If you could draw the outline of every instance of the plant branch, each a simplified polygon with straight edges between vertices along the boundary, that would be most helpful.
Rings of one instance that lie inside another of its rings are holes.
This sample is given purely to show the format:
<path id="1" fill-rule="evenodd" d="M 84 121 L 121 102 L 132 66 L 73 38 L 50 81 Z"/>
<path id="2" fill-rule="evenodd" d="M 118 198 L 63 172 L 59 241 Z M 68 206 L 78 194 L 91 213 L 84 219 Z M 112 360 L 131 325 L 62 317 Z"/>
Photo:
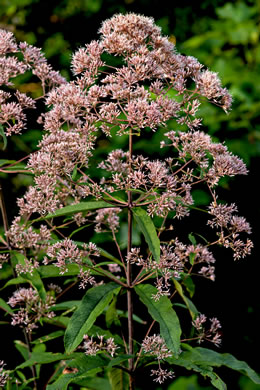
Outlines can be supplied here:
<path id="1" fill-rule="evenodd" d="M 125 266 L 124 261 L 121 250 L 120 248 L 117 240 L 116 237 L 114 230 L 113 228 L 112 231 L 113 239 L 117 247 L 118 252 L 123 266 L 125 273 L 126 277 L 127 275 L 127 270 Z"/>

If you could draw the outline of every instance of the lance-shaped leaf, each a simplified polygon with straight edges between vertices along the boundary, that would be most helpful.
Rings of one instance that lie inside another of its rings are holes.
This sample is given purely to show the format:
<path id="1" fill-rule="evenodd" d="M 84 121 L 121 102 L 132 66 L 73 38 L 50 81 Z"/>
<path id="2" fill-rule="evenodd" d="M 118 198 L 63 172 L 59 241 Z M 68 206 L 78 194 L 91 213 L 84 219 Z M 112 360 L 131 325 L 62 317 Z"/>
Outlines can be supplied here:
<path id="1" fill-rule="evenodd" d="M 173 279 L 174 284 L 177 291 L 179 295 L 180 295 L 184 302 L 186 306 L 189 311 L 192 318 L 193 320 L 198 315 L 198 311 L 192 301 L 184 295 L 183 290 L 181 285 L 177 280 Z"/>
<path id="2" fill-rule="evenodd" d="M 144 237 L 153 256 L 156 261 L 159 262 L 160 258 L 160 241 L 157 235 L 157 233 L 153 222 L 151 218 L 144 209 L 143 209 L 139 207 L 137 208 L 133 208 L 132 210 L 135 220 L 144 236 Z"/>
<path id="3" fill-rule="evenodd" d="M 43 352 L 32 352 L 29 359 L 23 363 L 16 367 L 16 370 L 31 366 L 35 364 L 46 364 L 58 361 L 69 359 L 70 359 L 75 356 L 73 355 L 68 355 L 59 353 Z M 77 356 L 76 354 L 75 357 Z"/>
<path id="4" fill-rule="evenodd" d="M 90 201 L 88 202 L 81 202 L 77 204 L 66 206 L 62 208 L 55 211 L 55 213 L 49 214 L 45 217 L 44 218 L 44 219 L 48 219 L 61 216 L 70 215 L 81 212 L 98 209 L 103 208 L 115 207 L 115 205 L 112 205 L 104 201 Z"/>
<path id="5" fill-rule="evenodd" d="M 45 336 L 43 336 L 31 342 L 33 344 L 39 344 L 47 342 L 62 336 L 64 335 L 64 330 L 59 330 L 54 332 L 53 332 Z"/>
<path id="6" fill-rule="evenodd" d="M 65 348 L 68 353 L 72 352 L 81 342 L 83 339 L 84 333 L 85 335 L 94 323 L 96 319 L 103 311 L 113 298 L 113 294 L 118 287 L 118 284 L 112 282 L 110 283 L 91 288 L 87 291 L 80 304 L 78 308 L 74 313 L 71 318 L 66 331 L 64 339 Z"/>
<path id="7" fill-rule="evenodd" d="M 128 388 L 129 386 L 129 379 L 128 375 L 125 372 L 118 368 L 113 367 L 108 373 L 109 380 L 112 390 L 124 390 Z"/>
<path id="8" fill-rule="evenodd" d="M 255 384 L 260 384 L 260 378 L 258 374 L 251 368 L 250 368 L 246 362 L 236 359 L 233 355 L 226 353 L 222 354 L 212 350 L 200 347 L 193 348 L 182 343 L 182 347 L 188 349 L 188 351 L 182 352 L 178 359 L 173 358 L 175 357 L 165 359 L 169 362 L 169 363 L 180 366 L 197 371 L 198 371 L 198 367 L 203 368 L 207 368 L 225 366 L 229 368 L 237 371 L 244 375 L 248 376 Z"/>
<path id="9" fill-rule="evenodd" d="M 147 307 L 150 314 L 155 321 L 159 322 L 160 326 L 160 334 L 164 339 L 168 348 L 177 356 L 180 352 L 180 340 L 181 330 L 179 320 L 176 313 L 172 307 L 172 303 L 166 296 L 162 296 L 159 301 L 152 300 L 152 295 L 157 294 L 157 289 L 150 285 L 146 284 L 144 285 L 139 285 L 135 287 L 135 291 L 139 296 L 141 300 L 145 305 Z"/>
<path id="10" fill-rule="evenodd" d="M 68 373 L 62 373 L 55 382 L 47 386 L 47 390 L 66 390 L 71 383 L 75 383 L 75 381 L 89 377 L 91 374 L 99 372 L 101 367 L 108 365 L 109 360 L 104 358 L 100 356 L 86 356 L 83 354 L 79 353 L 77 357 L 69 362 L 68 363 Z M 72 368 L 72 372 L 70 372 L 70 368 Z"/>
<path id="11" fill-rule="evenodd" d="M 13 311 L 9 305 L 1 298 L 0 299 L 0 308 L 7 312 L 7 313 L 12 314 L 13 312 Z"/>

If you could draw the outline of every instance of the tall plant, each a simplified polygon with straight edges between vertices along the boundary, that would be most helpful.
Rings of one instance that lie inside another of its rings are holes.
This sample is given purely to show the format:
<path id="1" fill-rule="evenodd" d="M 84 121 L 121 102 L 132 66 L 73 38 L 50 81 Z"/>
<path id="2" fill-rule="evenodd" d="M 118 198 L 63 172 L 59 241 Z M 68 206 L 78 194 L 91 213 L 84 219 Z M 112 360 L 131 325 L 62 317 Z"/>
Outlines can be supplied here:
<path id="1" fill-rule="evenodd" d="M 180 366 L 210 378 L 212 385 L 219 389 L 227 388 L 212 367 L 224 365 L 247 375 L 256 383 L 260 383 L 259 377 L 246 363 L 236 360 L 232 355 L 219 353 L 210 349 L 194 346 L 196 342 L 219 346 L 221 342 L 220 323 L 216 318 L 207 319 L 191 301 L 195 286 L 193 280 L 196 275 L 215 281 L 215 260 L 212 249 L 220 245 L 231 249 L 235 260 L 245 257 L 251 250 L 253 242 L 243 236 L 251 231 L 248 222 L 237 214 L 237 206 L 218 201 L 216 189 L 222 177 L 247 174 L 246 166 L 222 144 L 213 142 L 210 136 L 201 131 L 202 121 L 197 115 L 201 103 L 208 100 L 228 113 L 232 98 L 221 84 L 217 74 L 206 69 L 194 58 L 178 54 L 173 45 L 150 18 L 134 14 L 116 15 L 103 23 L 100 30 L 101 38 L 79 49 L 72 58 L 73 81 L 68 82 L 50 67 L 39 50 L 25 43 L 17 45 L 12 34 L 2 30 L 0 35 L 1 99 L 0 123 L 3 137 L 22 132 L 26 122 L 25 110 L 37 107 L 39 98 L 35 100 L 16 90 L 9 80 L 28 71 L 40 79 L 46 111 L 42 112 L 37 121 L 43 125 L 44 133 L 37 150 L 29 155 L 26 169 L 34 178 L 34 183 L 18 201 L 19 213 L 9 229 L 2 196 L 1 207 L 6 234 L 2 237 L 1 257 L 5 269 L 13 269 L 14 278 L 8 280 L 4 287 L 17 286 L 7 302 L 1 298 L 1 307 L 11 317 L 11 324 L 23 328 L 25 342 L 15 342 L 25 361 L 12 370 L 5 371 L 3 361 L 0 369 L 1 385 L 16 388 L 15 383 L 23 382 L 22 389 L 38 388 L 43 382 L 46 389 L 65 389 L 72 383 L 92 388 L 135 389 L 135 376 L 150 365 L 153 380 L 160 383 L 174 376 L 174 366 Z M 191 213 L 200 211 L 206 216 L 200 219 L 205 224 L 203 235 L 185 234 L 181 228 Z M 206 209 L 198 209 L 193 198 L 193 189 L 203 187 L 209 192 L 212 201 Z M 157 155 L 151 160 L 149 150 L 152 132 L 158 132 L 160 142 Z M 52 350 L 48 341 L 64 337 L 65 352 Z M 1 172 L 19 171 L 19 167 L 13 162 L 2 160 Z M 48 380 L 41 372 L 42 365 L 50 363 L 53 370 Z M 134 147 L 141 136 L 144 140 L 145 149 L 141 155 Z M 121 149 L 110 150 L 109 139 L 120 139 Z M 75 284 L 87 291 L 81 300 L 70 299 L 77 296 Z M 105 142 L 109 151 L 108 156 L 100 155 L 98 146 Z M 190 316 L 190 327 L 187 327 L 187 312 Z M 46 324 L 51 333 L 45 332 Z"/>

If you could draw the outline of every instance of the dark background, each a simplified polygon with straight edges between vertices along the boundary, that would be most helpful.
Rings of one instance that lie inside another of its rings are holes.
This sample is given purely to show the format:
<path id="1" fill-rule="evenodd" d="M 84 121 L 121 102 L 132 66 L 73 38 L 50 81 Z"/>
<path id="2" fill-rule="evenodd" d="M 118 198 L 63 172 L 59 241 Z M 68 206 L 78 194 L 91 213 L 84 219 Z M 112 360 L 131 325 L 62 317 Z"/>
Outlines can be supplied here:
<path id="1" fill-rule="evenodd" d="M 230 251 L 220 249 L 217 258 L 215 283 L 202 280 L 197 285 L 194 300 L 200 311 L 211 317 L 216 316 L 222 323 L 223 341 L 220 351 L 232 353 L 237 358 L 245 361 L 260 374 L 259 359 L 259 263 L 259 205 L 258 172 L 260 153 L 260 50 L 259 42 L 260 32 L 260 1 L 234 1 L 230 2 L 213 0 L 192 1 L 186 0 L 172 2 L 155 0 L 68 0 L 60 1 L 20 0 L 10 1 L 0 0 L 0 27 L 13 31 L 18 41 L 23 40 L 42 48 L 50 62 L 56 70 L 61 69 L 65 77 L 70 78 L 70 62 L 72 51 L 96 38 L 101 22 L 115 13 L 135 12 L 154 17 L 157 24 L 161 26 L 163 32 L 176 42 L 177 50 L 183 54 L 192 55 L 212 70 L 217 71 L 224 85 L 230 89 L 234 99 L 233 110 L 228 116 L 212 106 L 206 106 L 200 110 L 204 119 L 204 131 L 209 132 L 216 140 L 225 141 L 231 151 L 244 159 L 250 171 L 248 177 L 237 177 L 233 180 L 223 182 L 220 190 L 221 198 L 238 205 L 239 214 L 244 216 L 251 223 L 253 232 L 252 237 L 255 247 L 250 257 L 234 262 Z M 36 145 L 41 133 L 39 129 L 30 127 L 29 121 L 28 131 L 21 136 L 14 136 L 9 140 L 7 149 L 1 153 L 1 158 L 17 159 L 29 153 Z M 15 198 L 23 194 L 31 179 L 23 174 L 8 176 L 0 173 L 4 186 L 4 190 L 10 222 L 15 214 Z M 255 390 L 260 388 L 236 374 L 220 369 L 219 373 L 230 389 Z M 179 378 L 168 389 L 173 390 L 203 389 L 203 382 L 198 383 L 194 376 L 190 378 Z M 188 227 L 191 231 L 196 228 L 197 216 L 195 216 Z M 152 141 L 149 145 L 151 152 L 156 152 L 157 146 Z M 203 197 L 197 201 L 202 204 L 206 202 Z M 191 373 L 179 371 L 179 375 L 187 375 Z"/>

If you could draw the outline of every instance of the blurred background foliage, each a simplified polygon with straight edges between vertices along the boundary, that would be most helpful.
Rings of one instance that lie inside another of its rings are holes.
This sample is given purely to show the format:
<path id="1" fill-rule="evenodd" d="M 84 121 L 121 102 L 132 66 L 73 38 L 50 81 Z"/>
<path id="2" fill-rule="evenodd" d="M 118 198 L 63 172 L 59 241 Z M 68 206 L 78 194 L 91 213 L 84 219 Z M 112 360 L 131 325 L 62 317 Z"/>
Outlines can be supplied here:
<path id="1" fill-rule="evenodd" d="M 223 83 L 231 92 L 234 98 L 233 109 L 229 115 L 222 113 L 220 109 L 211 105 L 203 105 L 200 112 L 204 120 L 204 130 L 208 132 L 217 140 L 224 141 L 232 152 L 243 158 L 249 167 L 250 173 L 247 178 L 239 178 L 228 183 L 223 180 L 223 198 L 238 204 L 240 213 L 246 217 L 253 226 L 255 247 L 253 255 L 245 261 L 233 263 L 228 254 L 221 252 L 216 284 L 212 285 L 202 282 L 196 293 L 199 307 L 204 306 L 205 313 L 219 318 L 223 324 L 224 340 L 222 351 L 233 353 L 237 358 L 247 361 L 256 371 L 260 372 L 259 360 L 252 351 L 259 349 L 260 345 L 258 338 L 260 312 L 258 292 L 260 266 L 258 262 L 260 251 L 258 243 L 260 211 L 259 204 L 259 192 L 257 188 L 260 149 L 260 0 L 236 0 L 232 1 L 216 0 L 177 0 L 170 3 L 165 0 L 0 0 L 0 28 L 8 29 L 14 33 L 18 41 L 24 41 L 42 48 L 50 62 L 56 70 L 62 69 L 62 73 L 68 80 L 71 76 L 70 67 L 71 54 L 79 47 L 97 38 L 97 33 L 102 21 L 116 13 L 135 12 L 154 17 L 155 21 L 172 42 L 176 43 L 177 50 L 183 54 L 195 56 L 203 64 L 218 73 Z M 16 159 L 21 158 L 35 148 L 41 136 L 40 125 L 32 126 L 29 118 L 28 129 L 22 136 L 13 136 L 5 150 L 1 152 L 1 158 Z M 31 177 L 21 174 L 9 176 L 0 174 L 3 181 L 10 221 L 16 213 L 14 205 L 16 197 L 23 194 L 26 186 L 31 183 Z M 180 377 L 167 390 L 187 390 L 210 389 L 194 375 L 188 378 Z M 256 390 L 260 387 L 244 378 L 230 377 L 230 373 L 224 373 L 223 379 L 230 385 L 229 389 Z M 35 96 L 39 93 L 40 86 L 22 77 L 15 81 L 20 89 Z M 159 133 L 155 133 L 149 141 L 149 150 L 150 154 L 158 152 L 158 143 Z M 108 144 L 103 138 L 98 145 L 100 156 L 108 149 Z M 198 204 L 205 204 L 208 200 L 202 191 L 196 194 Z M 114 145 L 122 148 L 124 141 L 123 137 L 115 137 Z M 145 142 L 139 142 L 138 149 L 146 148 Z M 26 87 L 21 85 L 26 81 Z"/>

